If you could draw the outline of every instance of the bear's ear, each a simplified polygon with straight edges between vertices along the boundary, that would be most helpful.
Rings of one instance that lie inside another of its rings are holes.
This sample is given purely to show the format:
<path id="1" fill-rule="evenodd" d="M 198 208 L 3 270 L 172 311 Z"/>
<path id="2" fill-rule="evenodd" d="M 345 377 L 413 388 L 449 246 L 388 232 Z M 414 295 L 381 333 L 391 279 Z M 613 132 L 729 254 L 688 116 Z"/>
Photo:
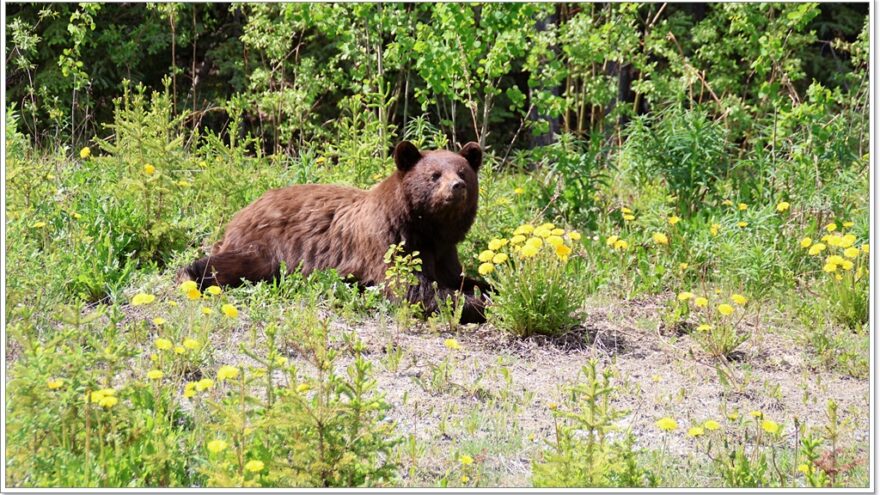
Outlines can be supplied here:
<path id="1" fill-rule="evenodd" d="M 410 141 L 403 141 L 397 145 L 393 153 L 393 157 L 397 167 L 401 171 L 405 172 L 411 169 L 422 157 L 420 151 Z"/>
<path id="2" fill-rule="evenodd" d="M 483 154 L 479 144 L 473 141 L 464 145 L 459 154 L 466 159 L 475 172 L 479 169 L 482 163 L 482 158 Z"/>

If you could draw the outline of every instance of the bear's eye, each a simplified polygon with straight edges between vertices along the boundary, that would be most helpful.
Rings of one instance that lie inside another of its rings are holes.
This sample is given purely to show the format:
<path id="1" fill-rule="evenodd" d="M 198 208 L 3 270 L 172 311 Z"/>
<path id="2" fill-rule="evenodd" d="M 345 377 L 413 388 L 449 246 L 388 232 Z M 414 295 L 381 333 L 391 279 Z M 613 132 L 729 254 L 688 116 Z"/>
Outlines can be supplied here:
<path id="1" fill-rule="evenodd" d="M 433 181 L 437 181 L 441 176 L 441 174 L 439 171 L 435 171 L 432 175 L 432 179 Z"/>

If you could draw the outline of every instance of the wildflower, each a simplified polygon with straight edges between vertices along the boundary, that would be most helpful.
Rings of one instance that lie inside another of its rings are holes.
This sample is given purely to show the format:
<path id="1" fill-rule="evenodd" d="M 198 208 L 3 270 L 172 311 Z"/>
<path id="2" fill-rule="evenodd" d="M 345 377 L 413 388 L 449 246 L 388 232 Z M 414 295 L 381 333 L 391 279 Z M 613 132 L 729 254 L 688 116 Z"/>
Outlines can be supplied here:
<path id="1" fill-rule="evenodd" d="M 188 280 L 181 283 L 179 287 L 182 292 L 186 293 L 190 291 L 198 288 L 198 284 L 194 281 L 190 280 Z"/>
<path id="2" fill-rule="evenodd" d="M 735 303 L 739 305 L 744 305 L 747 303 L 748 299 L 745 297 L 739 294 L 734 294 L 731 296 L 731 300 Z"/>
<path id="3" fill-rule="evenodd" d="M 551 230 L 547 229 L 542 226 L 540 226 L 534 230 L 533 235 L 537 238 L 546 238 L 550 236 L 551 236 Z"/>
<path id="4" fill-rule="evenodd" d="M 507 244 L 509 240 L 495 238 L 490 241 L 488 245 L 490 251 L 491 250 L 496 251 Z"/>
<path id="5" fill-rule="evenodd" d="M 222 289 L 218 286 L 214 285 L 211 285 L 205 289 L 205 293 L 212 295 L 219 295 L 222 293 Z"/>
<path id="6" fill-rule="evenodd" d="M 276 366 L 283 367 L 288 365 L 288 360 L 286 357 L 282 356 L 277 356 L 274 363 Z"/>
<path id="7" fill-rule="evenodd" d="M 473 459 L 471 456 L 467 455 L 462 455 L 459 459 L 462 465 L 467 466 L 473 464 Z"/>
<path id="8" fill-rule="evenodd" d="M 194 397 L 196 393 L 195 388 L 197 384 L 196 382 L 187 382 L 184 388 L 183 396 L 186 398 L 190 398 Z"/>
<path id="9" fill-rule="evenodd" d="M 214 384 L 213 380 L 208 378 L 204 378 L 195 383 L 195 389 L 200 392 L 212 388 Z"/>
<path id="10" fill-rule="evenodd" d="M 91 151 L 89 147 L 83 147 L 80 151 L 80 155 L 81 159 L 88 159 L 91 155 Z"/>
<path id="11" fill-rule="evenodd" d="M 152 319 L 152 323 L 157 326 L 165 325 L 166 321 L 164 318 L 160 317 L 156 317 Z"/>
<path id="12" fill-rule="evenodd" d="M 714 223 L 710 226 L 710 234 L 713 236 L 717 236 L 720 228 L 720 224 Z"/>
<path id="13" fill-rule="evenodd" d="M 47 387 L 52 390 L 57 389 L 62 387 L 64 382 L 63 379 L 57 378 L 59 379 L 55 379 L 51 378 L 47 380 Z"/>
<path id="14" fill-rule="evenodd" d="M 492 250 L 483 250 L 478 256 L 478 260 L 482 262 L 487 262 L 491 261 L 495 254 Z"/>
<path id="15" fill-rule="evenodd" d="M 706 332 L 712 329 L 713 327 L 712 325 L 703 323 L 705 324 L 700 324 L 696 329 L 697 331 L 702 332 Z"/>
<path id="16" fill-rule="evenodd" d="M 800 246 L 803 248 L 808 248 L 810 247 L 812 243 L 812 239 L 809 237 L 804 237 L 800 242 Z"/>
<path id="17" fill-rule="evenodd" d="M 264 468 L 264 462 L 257 460 L 250 460 L 245 465 L 245 470 L 255 473 L 262 471 Z"/>
<path id="18" fill-rule="evenodd" d="M 521 235 L 515 235 L 510 239 L 510 243 L 513 245 L 519 244 L 525 241 L 525 236 Z"/>
<path id="19" fill-rule="evenodd" d="M 854 224 L 854 222 L 850 221 L 846 221 L 842 223 L 842 227 L 845 228 L 851 228 Z"/>
<path id="20" fill-rule="evenodd" d="M 197 349 L 200 345 L 198 341 L 194 339 L 190 338 L 185 338 L 182 344 L 185 348 L 189 350 L 193 350 Z"/>
<path id="21" fill-rule="evenodd" d="M 186 350 L 183 346 L 182 346 L 179 345 L 174 347 L 174 353 L 180 355 L 185 354 Z"/>
<path id="22" fill-rule="evenodd" d="M 537 249 L 543 246 L 543 241 L 541 238 L 537 237 L 532 237 L 526 241 L 526 246 L 530 246 L 533 247 Z"/>
<path id="23" fill-rule="evenodd" d="M 844 270 L 848 271 L 852 269 L 854 265 L 853 265 L 852 261 L 848 260 L 844 260 L 841 264 L 840 262 L 840 267 Z"/>
<path id="24" fill-rule="evenodd" d="M 693 437 L 698 437 L 703 435 L 705 430 L 701 427 L 697 426 L 690 428 L 689 429 L 687 433 L 688 436 Z"/>
<path id="25" fill-rule="evenodd" d="M 713 420 L 707 420 L 703 425 L 706 430 L 713 431 L 720 429 L 720 424 L 717 422 Z"/>
<path id="26" fill-rule="evenodd" d="M 492 263 L 496 264 L 500 264 L 506 262 L 508 259 L 508 255 L 504 253 L 498 253 L 491 259 Z"/>
<path id="27" fill-rule="evenodd" d="M 744 228 L 748 226 L 748 222 L 743 221 L 739 221 L 738 223 L 737 221 L 737 226 L 741 228 Z"/>
<path id="28" fill-rule="evenodd" d="M 572 250 L 570 247 L 563 244 L 561 244 L 555 247 L 556 256 L 563 260 L 567 260 L 568 256 L 571 254 Z"/>
<path id="29" fill-rule="evenodd" d="M 833 273 L 837 270 L 837 265 L 833 263 L 827 263 L 823 266 L 823 270 L 827 273 Z"/>
<path id="30" fill-rule="evenodd" d="M 826 231 L 831 232 L 837 230 L 837 226 L 836 223 L 830 223 L 824 227 Z"/>
<path id="31" fill-rule="evenodd" d="M 861 251 L 857 248 L 853 247 L 849 247 L 844 250 L 844 255 L 848 258 L 855 258 L 859 256 L 860 252 Z"/>
<path id="32" fill-rule="evenodd" d="M 685 291 L 687 292 L 678 293 L 677 299 L 680 301 L 686 301 L 694 297 L 693 293 Z"/>
<path id="33" fill-rule="evenodd" d="M 132 306 L 136 306 L 148 304 L 152 303 L 155 299 L 155 296 L 151 294 L 139 293 L 133 297 L 131 302 Z"/>
<path id="34" fill-rule="evenodd" d="M 213 313 L 213 309 L 208 307 L 202 307 L 201 310 L 202 314 L 209 315 Z"/>
<path id="35" fill-rule="evenodd" d="M 181 180 L 177 182 L 177 184 L 179 187 L 186 188 L 190 187 L 191 185 L 188 181 L 184 180 Z"/>
<path id="36" fill-rule="evenodd" d="M 748 205 L 744 203 L 740 203 L 737 205 L 737 209 L 740 211 L 744 211 L 748 209 Z"/>
<path id="37" fill-rule="evenodd" d="M 708 306 L 708 299 L 704 297 L 697 297 L 694 301 L 695 305 L 702 308 Z"/>
<path id="38" fill-rule="evenodd" d="M 798 465 L 797 470 L 802 473 L 806 475 L 807 474 L 809 474 L 810 470 L 809 465 L 805 463 L 803 463 Z"/>
<path id="39" fill-rule="evenodd" d="M 635 218 L 635 216 L 631 214 L 625 214 L 624 213 L 623 218 L 625 221 L 633 221 Z"/>
<path id="40" fill-rule="evenodd" d="M 519 187 L 516 187 L 513 192 L 517 195 L 521 195 L 525 192 L 523 188 Z"/>
<path id="41" fill-rule="evenodd" d="M 689 265 L 688 263 L 684 262 L 683 262 L 679 264 L 680 271 L 684 271 L 688 269 Z"/>
<path id="42" fill-rule="evenodd" d="M 727 199 L 726 199 L 722 201 L 722 205 L 729 206 L 733 206 L 733 202 L 731 200 Z"/>
<path id="43" fill-rule="evenodd" d="M 186 295 L 189 300 L 196 300 L 200 298 L 201 294 L 199 290 L 194 288 L 187 291 Z"/>
<path id="44" fill-rule="evenodd" d="M 547 245 L 548 244 L 554 247 L 557 247 L 563 244 L 564 242 L 563 238 L 557 235 L 552 235 L 546 238 Z"/>
<path id="45" fill-rule="evenodd" d="M 655 424 L 660 430 L 665 431 L 672 431 L 676 429 L 678 425 L 674 419 L 670 417 L 664 417 L 657 421 Z"/>
<path id="46" fill-rule="evenodd" d="M 535 256 L 539 252 L 537 248 L 533 246 L 529 245 L 525 245 L 520 249 L 520 254 L 522 258 L 529 258 Z"/>
<path id="47" fill-rule="evenodd" d="M 845 234 L 840 238 L 839 247 L 843 248 L 847 248 L 852 247 L 856 240 L 856 237 L 852 234 Z"/>
<path id="48" fill-rule="evenodd" d="M 775 434 L 779 433 L 781 428 L 779 424 L 771 420 L 766 419 L 761 422 L 761 426 L 764 431 L 771 434 Z"/>
<path id="49" fill-rule="evenodd" d="M 158 355 L 154 353 L 151 353 L 149 357 L 150 361 L 154 362 L 158 361 Z"/>
<path id="50" fill-rule="evenodd" d="M 722 315 L 727 316 L 733 313 L 734 309 L 731 305 L 725 303 L 718 306 L 718 310 Z"/>
<path id="51" fill-rule="evenodd" d="M 565 232 L 564 229 L 560 228 L 556 228 L 551 230 L 551 234 L 556 236 L 560 236 L 564 235 Z"/>
<path id="52" fill-rule="evenodd" d="M 461 478 L 461 482 L 463 483 L 467 483 L 470 479 L 467 475 L 463 475 Z"/>
<path id="53" fill-rule="evenodd" d="M 787 211 L 790 207 L 790 203 L 783 201 L 776 205 L 776 210 L 781 213 Z"/>
<path id="54" fill-rule="evenodd" d="M 310 390 L 310 385 L 306 383 L 301 383 L 303 384 L 299 384 L 296 388 L 296 392 L 300 393 L 304 393 Z"/>
<path id="55" fill-rule="evenodd" d="M 239 369 L 235 367 L 227 365 L 224 365 L 218 370 L 217 375 L 217 381 L 223 381 L 229 379 L 235 379 L 239 374 Z"/>
<path id="56" fill-rule="evenodd" d="M 668 218 L 668 223 L 673 226 L 680 222 L 681 219 L 677 216 L 673 215 L 673 216 Z"/>
<path id="57" fill-rule="evenodd" d="M 861 246 L 861 250 L 866 254 L 868 254 L 870 250 L 869 246 L 870 245 L 866 243 Z"/>
<path id="58" fill-rule="evenodd" d="M 493 272 L 494 271 L 494 267 L 493 263 L 489 262 L 485 262 L 487 263 L 482 263 L 478 268 L 478 273 L 481 275 L 487 275 Z"/>
<path id="59" fill-rule="evenodd" d="M 817 255 L 826 249 L 826 245 L 820 242 L 813 245 L 810 248 L 808 252 L 811 255 Z"/>
<path id="60" fill-rule="evenodd" d="M 822 240 L 832 247 L 841 247 L 842 237 L 837 235 L 833 236 L 829 235 L 824 235 Z"/>
<path id="61" fill-rule="evenodd" d="M 627 207 L 622 207 L 620 211 L 624 214 L 629 214 L 633 213 L 631 209 Z"/>
<path id="62" fill-rule="evenodd" d="M 614 249 L 623 251 L 627 249 L 628 247 L 628 242 L 624 240 L 620 239 L 616 241 L 614 245 Z"/>
<path id="63" fill-rule="evenodd" d="M 547 230 L 550 231 L 551 231 L 557 227 L 552 223 L 548 222 L 546 222 L 539 227 Z"/>
<path id="64" fill-rule="evenodd" d="M 32 225 L 33 229 L 34 228 L 40 229 L 46 227 L 46 222 L 40 221 L 37 222 Z"/>
<path id="65" fill-rule="evenodd" d="M 460 344 L 454 339 L 446 339 L 444 342 L 444 346 L 451 350 L 459 350 L 460 348 Z"/>
<path id="66" fill-rule="evenodd" d="M 233 305 L 229 304 L 222 304 L 221 311 L 229 318 L 237 318 L 239 313 L 237 309 Z"/>
<path id="67" fill-rule="evenodd" d="M 667 245 L 668 243 L 668 237 L 663 233 L 661 233 L 657 232 L 659 233 L 654 233 L 652 236 L 653 241 L 657 244 L 662 245 Z"/>
<path id="68" fill-rule="evenodd" d="M 208 442 L 207 447 L 210 452 L 214 454 L 220 453 L 227 448 L 228 444 L 222 440 L 216 439 Z"/>
<path id="69" fill-rule="evenodd" d="M 613 235 L 608 237 L 606 241 L 606 245 L 612 248 L 619 238 L 617 235 Z"/>
<path id="70" fill-rule="evenodd" d="M 156 170 L 154 166 L 150 164 L 146 164 L 143 168 L 144 173 L 149 176 L 154 174 Z"/>
<path id="71" fill-rule="evenodd" d="M 154 342 L 155 346 L 160 350 L 168 350 L 172 349 L 173 345 L 171 341 L 167 339 L 163 338 L 157 338 Z"/>
<path id="72" fill-rule="evenodd" d="M 513 234 L 518 235 L 526 235 L 530 234 L 534 231 L 534 227 L 532 225 L 528 224 L 523 224 L 516 228 Z"/>
<path id="73" fill-rule="evenodd" d="M 763 414 L 761 411 L 757 410 L 753 410 L 749 413 L 751 417 L 756 418 L 760 418 L 764 415 Z"/>
<path id="74" fill-rule="evenodd" d="M 728 420 L 733 421 L 737 420 L 739 418 L 739 414 L 738 411 L 732 411 L 728 413 L 727 412 L 727 416 Z"/>
<path id="75" fill-rule="evenodd" d="M 163 371 L 153 369 L 155 370 L 151 370 L 147 373 L 147 377 L 152 380 L 157 380 L 161 379 L 164 375 Z"/>
<path id="76" fill-rule="evenodd" d="M 575 231 L 571 231 L 568 235 L 571 240 L 576 241 L 580 240 L 581 239 L 581 235 L 579 232 Z"/>
<path id="77" fill-rule="evenodd" d="M 118 403 L 118 398 L 111 396 L 105 396 L 98 401 L 99 405 L 107 409 L 111 408 Z"/>

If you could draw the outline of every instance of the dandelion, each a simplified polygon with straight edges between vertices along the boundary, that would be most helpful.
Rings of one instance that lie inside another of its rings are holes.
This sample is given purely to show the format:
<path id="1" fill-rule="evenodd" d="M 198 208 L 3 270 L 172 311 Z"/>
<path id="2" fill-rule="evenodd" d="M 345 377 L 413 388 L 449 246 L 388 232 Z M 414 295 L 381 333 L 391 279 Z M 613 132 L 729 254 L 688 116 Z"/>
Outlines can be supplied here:
<path id="1" fill-rule="evenodd" d="M 529 224 L 523 224 L 516 228 L 513 234 L 518 235 L 526 235 L 531 234 L 534 230 L 534 226 L 533 226 Z"/>
<path id="2" fill-rule="evenodd" d="M 213 313 L 213 309 L 208 307 L 202 307 L 201 310 L 202 314 L 206 315 L 210 315 Z"/>
<path id="3" fill-rule="evenodd" d="M 216 296 L 216 295 L 220 295 L 222 293 L 222 289 L 218 286 L 214 285 L 211 285 L 205 289 L 205 293 Z"/>
<path id="4" fill-rule="evenodd" d="M 218 370 L 217 375 L 217 381 L 223 381 L 229 379 L 235 379 L 239 374 L 240 370 L 236 367 L 225 365 Z"/>
<path id="5" fill-rule="evenodd" d="M 521 258 L 530 258 L 536 255 L 540 251 L 535 247 L 530 245 L 526 245 L 521 248 L 520 253 Z"/>
<path id="6" fill-rule="evenodd" d="M 775 435 L 779 433 L 781 428 L 779 424 L 771 420 L 765 419 L 761 422 L 761 428 L 768 433 Z"/>
<path id="7" fill-rule="evenodd" d="M 826 263 L 823 267 L 823 271 L 827 273 L 832 273 L 836 272 L 837 266 L 836 264 L 832 263 Z"/>
<path id="8" fill-rule="evenodd" d="M 668 218 L 668 223 L 673 226 L 680 222 L 680 217 L 673 215 L 674 216 Z"/>
<path id="9" fill-rule="evenodd" d="M 679 293 L 676 298 L 680 301 L 686 301 L 694 297 L 694 294 L 690 292 L 684 291 L 686 292 Z"/>
<path id="10" fill-rule="evenodd" d="M 500 239 L 496 238 L 491 240 L 488 244 L 489 251 L 490 250 L 497 251 L 497 250 L 506 245 L 509 241 L 505 239 Z"/>
<path id="11" fill-rule="evenodd" d="M 214 454 L 218 454 L 227 448 L 228 444 L 222 440 L 216 439 L 208 442 L 207 447 L 210 452 Z"/>
<path id="12" fill-rule="evenodd" d="M 717 421 L 711 420 L 707 420 L 703 425 L 706 430 L 713 431 L 720 429 L 720 425 Z"/>
<path id="13" fill-rule="evenodd" d="M 526 241 L 526 246 L 534 247 L 536 249 L 540 249 L 543 245 L 543 241 L 541 238 L 537 237 L 532 237 Z"/>
<path id="14" fill-rule="evenodd" d="M 571 240 L 573 241 L 577 241 L 581 239 L 581 235 L 579 232 L 575 231 L 571 231 L 568 235 Z"/>
<path id="15" fill-rule="evenodd" d="M 214 384 L 214 380 L 207 378 L 203 378 L 194 384 L 196 390 L 200 392 L 212 388 Z"/>
<path id="16" fill-rule="evenodd" d="M 870 244 L 864 244 L 861 246 L 861 250 L 866 254 L 868 254 L 870 250 L 869 245 Z"/>
<path id="17" fill-rule="evenodd" d="M 472 457 L 468 455 L 462 455 L 459 460 L 463 466 L 467 466 L 473 464 L 474 461 Z"/>
<path id="18" fill-rule="evenodd" d="M 558 258 L 562 259 L 563 261 L 566 260 L 573 250 L 568 246 L 562 244 L 555 247 L 555 252 Z"/>
<path id="19" fill-rule="evenodd" d="M 514 235 L 510 240 L 510 244 L 515 245 L 519 244 L 525 241 L 526 240 L 525 236 L 521 235 Z"/>
<path id="20" fill-rule="evenodd" d="M 485 262 L 487 263 L 482 263 L 478 268 L 478 272 L 479 274 L 484 276 L 489 274 L 493 272 L 494 271 L 494 267 L 493 263 L 489 262 Z"/>
<path id="21" fill-rule="evenodd" d="M 732 411 L 728 413 L 727 413 L 726 417 L 727 415 L 728 420 L 732 421 L 736 421 L 739 417 L 739 415 L 738 411 Z"/>
<path id="22" fill-rule="evenodd" d="M 196 300 L 200 298 L 201 294 L 199 290 L 194 288 L 187 291 L 186 295 L 189 300 Z"/>
<path id="23" fill-rule="evenodd" d="M 188 399 L 194 397 L 196 393 L 195 388 L 197 384 L 197 382 L 187 382 L 184 388 L 183 396 Z"/>
<path id="24" fill-rule="evenodd" d="M 470 478 L 466 475 L 463 475 L 461 478 L 461 482 L 464 483 L 465 483 L 469 482 Z"/>
<path id="25" fill-rule="evenodd" d="M 854 265 L 853 265 L 852 261 L 848 260 L 844 260 L 841 264 L 840 262 L 840 267 L 844 270 L 848 271 L 852 269 Z"/>
<path id="26" fill-rule="evenodd" d="M 118 403 L 118 398 L 111 396 L 105 396 L 98 401 L 99 405 L 107 409 L 111 408 Z"/>
<path id="27" fill-rule="evenodd" d="M 82 160 L 88 159 L 91 155 L 91 151 L 89 147 L 83 147 L 80 151 L 80 156 Z"/>
<path id="28" fill-rule="evenodd" d="M 287 357 L 281 356 L 277 356 L 274 363 L 276 366 L 283 367 L 288 365 L 288 361 Z"/>
<path id="29" fill-rule="evenodd" d="M 460 344 L 454 339 L 446 339 L 444 342 L 444 346 L 451 350 L 460 350 Z"/>
<path id="30" fill-rule="evenodd" d="M 760 418 L 764 415 L 763 414 L 761 411 L 757 410 L 753 410 L 751 411 L 750 411 L 749 415 L 754 418 Z"/>
<path id="31" fill-rule="evenodd" d="M 668 237 L 663 233 L 658 233 L 660 232 L 652 234 L 652 238 L 655 243 L 659 245 L 667 245 L 668 243 Z"/>
<path id="32" fill-rule="evenodd" d="M 735 303 L 739 305 L 744 305 L 747 303 L 748 299 L 745 297 L 739 294 L 734 294 L 731 296 L 731 300 Z"/>
<path id="33" fill-rule="evenodd" d="M 704 428 L 702 427 L 697 426 L 689 428 L 689 429 L 687 433 L 688 436 L 693 437 L 698 437 L 703 435 L 704 433 Z"/>
<path id="34" fill-rule="evenodd" d="M 808 252 L 811 255 L 817 255 L 826 249 L 826 245 L 820 242 L 815 244 L 811 246 Z"/>
<path id="35" fill-rule="evenodd" d="M 787 211 L 790 207 L 790 203 L 786 202 L 787 201 L 783 201 L 776 205 L 776 210 L 781 213 Z"/>
<path id="36" fill-rule="evenodd" d="M 156 348 L 163 351 L 170 350 L 174 347 L 170 340 L 163 338 L 157 338 L 154 342 Z"/>
<path id="37" fill-rule="evenodd" d="M 190 291 L 198 288 L 198 284 L 195 281 L 189 280 L 182 282 L 179 287 L 182 292 L 187 293 Z"/>
<path id="38" fill-rule="evenodd" d="M 534 230 L 533 234 L 535 237 L 546 238 L 551 236 L 551 229 L 547 229 L 542 226 L 540 226 Z"/>
<path id="39" fill-rule="evenodd" d="M 521 195 L 525 192 L 523 188 L 521 187 L 516 187 L 513 192 L 517 195 Z"/>
<path id="40" fill-rule="evenodd" d="M 548 237 L 547 236 L 546 243 L 554 247 L 559 247 L 557 246 L 563 245 L 564 241 L 563 238 L 557 235 L 552 235 Z"/>
<path id="41" fill-rule="evenodd" d="M 827 232 L 833 232 L 838 229 L 836 223 L 830 223 L 824 227 Z"/>
<path id="42" fill-rule="evenodd" d="M 136 306 L 148 304 L 152 303 L 155 299 L 155 296 L 151 294 L 139 293 L 132 298 L 131 303 L 132 306 Z"/>
<path id="43" fill-rule="evenodd" d="M 844 255 L 848 258 L 855 258 L 859 256 L 860 252 L 861 251 L 857 248 L 853 247 L 849 247 L 844 250 Z"/>
<path id="44" fill-rule="evenodd" d="M 174 347 L 174 353 L 180 355 L 185 354 L 186 350 L 183 346 L 182 346 L 179 345 Z"/>
<path id="45" fill-rule="evenodd" d="M 64 380 L 59 378 L 55 379 L 56 378 L 51 378 L 47 380 L 47 387 L 52 390 L 58 389 L 62 387 L 64 382 Z"/>
<path id="46" fill-rule="evenodd" d="M 720 305 L 717 308 L 719 312 L 720 313 L 725 316 L 728 316 L 733 313 L 734 309 L 731 305 L 725 303 Z"/>
<path id="47" fill-rule="evenodd" d="M 155 370 L 151 370 L 147 373 L 147 377 L 152 380 L 157 380 L 161 379 L 164 375 L 163 371 L 153 369 Z"/>
<path id="48" fill-rule="evenodd" d="M 508 259 L 508 255 L 504 253 L 498 253 L 491 259 L 492 263 L 496 264 L 500 264 L 506 262 Z"/>
<path id="49" fill-rule="evenodd" d="M 655 425 L 661 430 L 667 432 L 675 430 L 678 426 L 676 421 L 670 417 L 664 417 L 657 421 L 656 421 Z"/>
<path id="50" fill-rule="evenodd" d="M 46 222 L 40 221 L 33 223 L 32 228 L 40 229 L 46 227 Z"/>
<path id="51" fill-rule="evenodd" d="M 700 296 L 702 297 L 697 297 L 694 301 L 694 302 L 697 307 L 704 308 L 708 306 L 708 299 L 704 297 Z"/>
<path id="52" fill-rule="evenodd" d="M 800 246 L 803 248 L 808 248 L 810 247 L 812 243 L 812 239 L 809 237 L 804 237 L 800 242 Z"/>
<path id="53" fill-rule="evenodd" d="M 623 218 L 625 221 L 633 221 L 635 218 L 635 216 L 631 214 L 625 214 L 624 213 Z"/>
<path id="54" fill-rule="evenodd" d="M 185 180 L 181 180 L 177 182 L 177 185 L 182 188 L 187 188 L 191 186 L 191 185 L 192 184 Z"/>
<path id="55" fill-rule="evenodd" d="M 298 385 L 295 389 L 297 393 L 303 393 L 307 392 L 311 389 L 310 385 L 306 383 L 303 383 Z"/>
<path id="56" fill-rule="evenodd" d="M 806 475 L 809 474 L 810 470 L 809 465 L 805 463 L 803 463 L 798 465 L 797 470 L 802 473 Z"/>
<path id="57" fill-rule="evenodd" d="M 726 199 L 722 201 L 722 205 L 729 206 L 733 206 L 733 202 L 731 200 L 727 199 Z"/>
<path id="58" fill-rule="evenodd" d="M 550 231 L 551 231 L 557 227 L 552 223 L 548 222 L 546 222 L 539 227 L 547 230 Z"/>
<path id="59" fill-rule="evenodd" d="M 684 262 L 683 262 L 679 264 L 680 271 L 685 271 L 688 269 L 689 265 L 688 263 Z"/>
<path id="60" fill-rule="evenodd" d="M 185 338 L 182 344 L 186 349 L 191 350 L 195 350 L 199 348 L 200 346 L 199 342 L 197 340 L 190 338 Z"/>
<path id="61" fill-rule="evenodd" d="M 842 240 L 841 236 L 837 236 L 825 235 L 822 240 L 832 247 L 841 247 Z"/>
<path id="62" fill-rule="evenodd" d="M 705 332 L 710 331 L 713 327 L 712 325 L 703 323 L 705 324 L 701 324 L 695 329 L 700 332 Z"/>
<path id="63" fill-rule="evenodd" d="M 619 210 L 624 214 L 630 214 L 634 212 L 629 208 L 627 207 L 623 207 Z"/>
<path id="64" fill-rule="evenodd" d="M 560 236 L 564 235 L 565 232 L 564 229 L 560 228 L 556 228 L 551 230 L 551 234 L 556 236 Z"/>
<path id="65" fill-rule="evenodd" d="M 156 317 L 152 319 L 152 323 L 157 326 L 165 325 L 166 321 L 164 318 L 160 317 Z"/>
<path id="66" fill-rule="evenodd" d="M 737 221 L 737 226 L 741 228 L 744 228 L 748 226 L 748 222 L 743 221 L 739 221 L 738 223 Z"/>
<path id="67" fill-rule="evenodd" d="M 549 402 L 548 404 L 547 402 L 547 407 L 552 411 L 554 411 L 558 409 L 558 404 L 555 402 Z"/>
<path id="68" fill-rule="evenodd" d="M 628 242 L 624 240 L 620 239 L 614 243 L 614 249 L 623 251 L 627 249 L 628 247 Z"/>
<path id="69" fill-rule="evenodd" d="M 615 235 L 613 235 L 608 237 L 606 241 L 606 245 L 612 248 L 619 238 L 619 236 Z"/>
<path id="70" fill-rule="evenodd" d="M 839 247 L 843 248 L 847 248 L 852 247 L 856 240 L 856 236 L 852 234 L 844 234 L 840 239 L 839 243 Z"/>
<path id="71" fill-rule="evenodd" d="M 483 250 L 478 256 L 478 260 L 482 262 L 487 262 L 491 261 L 495 254 L 492 250 Z"/>
<path id="72" fill-rule="evenodd" d="M 246 470 L 250 472 L 257 473 L 264 469 L 264 462 L 257 460 L 252 460 L 247 462 L 244 466 Z"/>
<path id="73" fill-rule="evenodd" d="M 233 305 L 229 304 L 222 304 L 221 311 L 229 318 L 237 318 L 239 313 L 237 309 Z"/>
<path id="74" fill-rule="evenodd" d="M 851 228 L 854 224 L 855 223 L 851 221 L 847 221 L 842 223 L 843 228 Z"/>
<path id="75" fill-rule="evenodd" d="M 146 164 L 145 166 L 144 164 L 143 170 L 146 175 L 150 176 L 154 174 L 156 170 L 154 166 L 150 164 Z"/>

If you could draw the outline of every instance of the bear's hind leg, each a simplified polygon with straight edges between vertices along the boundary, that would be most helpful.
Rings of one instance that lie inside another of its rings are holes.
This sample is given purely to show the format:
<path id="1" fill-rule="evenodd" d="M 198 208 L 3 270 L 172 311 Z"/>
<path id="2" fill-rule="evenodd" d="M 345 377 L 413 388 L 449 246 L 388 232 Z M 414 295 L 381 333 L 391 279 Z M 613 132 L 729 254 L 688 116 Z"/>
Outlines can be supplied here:
<path id="1" fill-rule="evenodd" d="M 258 252 L 224 252 L 205 257 L 196 261 L 181 271 L 178 278 L 196 281 L 201 289 L 212 285 L 225 286 L 239 286 L 244 279 L 254 282 L 271 279 L 278 275 L 279 264 L 270 257 Z"/>

